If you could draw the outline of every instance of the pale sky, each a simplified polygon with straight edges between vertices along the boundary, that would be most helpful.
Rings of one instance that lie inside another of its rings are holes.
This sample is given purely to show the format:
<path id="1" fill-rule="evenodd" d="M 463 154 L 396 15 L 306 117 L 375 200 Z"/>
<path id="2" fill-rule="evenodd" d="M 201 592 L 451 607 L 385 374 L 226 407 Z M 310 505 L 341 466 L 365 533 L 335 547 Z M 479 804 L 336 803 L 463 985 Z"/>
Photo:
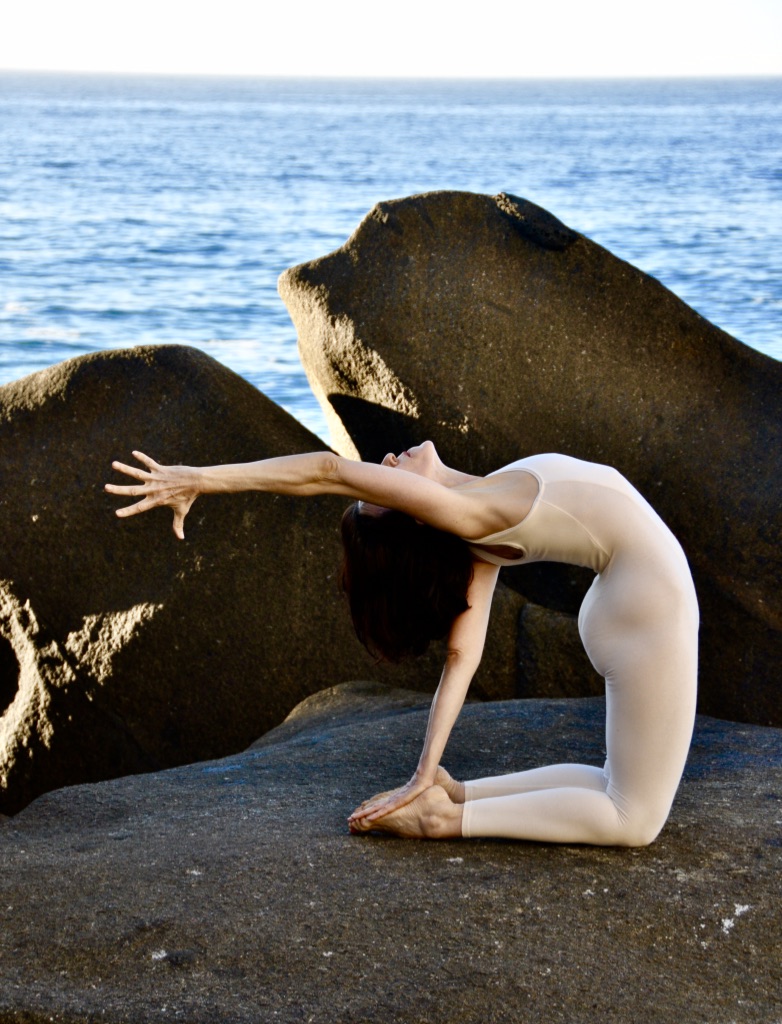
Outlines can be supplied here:
<path id="1" fill-rule="evenodd" d="M 782 75 L 782 0 L 657 0 L 650 4 L 629 0 L 497 0 L 479 5 L 461 0 L 282 0 L 278 3 L 247 0 L 6 0 L 1 16 L 0 69 L 313 76 L 504 77 L 576 77 L 728 75 Z"/>

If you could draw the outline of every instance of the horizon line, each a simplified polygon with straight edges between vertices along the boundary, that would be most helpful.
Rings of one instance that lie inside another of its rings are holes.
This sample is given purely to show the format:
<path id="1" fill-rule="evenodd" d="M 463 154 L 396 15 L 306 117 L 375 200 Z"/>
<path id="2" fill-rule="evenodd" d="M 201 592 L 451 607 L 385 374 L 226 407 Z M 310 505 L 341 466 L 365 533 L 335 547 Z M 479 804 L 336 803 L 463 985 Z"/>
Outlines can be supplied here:
<path id="1" fill-rule="evenodd" d="M 265 73 L 253 72 L 128 70 L 57 68 L 30 68 L 0 67 L 0 75 L 66 75 L 96 77 L 159 78 L 186 79 L 203 78 L 241 80 L 287 81 L 442 82 L 569 82 L 597 81 L 610 82 L 766 80 L 782 80 L 782 72 L 748 72 L 644 74 L 523 75 L 454 75 L 330 74 Z"/>

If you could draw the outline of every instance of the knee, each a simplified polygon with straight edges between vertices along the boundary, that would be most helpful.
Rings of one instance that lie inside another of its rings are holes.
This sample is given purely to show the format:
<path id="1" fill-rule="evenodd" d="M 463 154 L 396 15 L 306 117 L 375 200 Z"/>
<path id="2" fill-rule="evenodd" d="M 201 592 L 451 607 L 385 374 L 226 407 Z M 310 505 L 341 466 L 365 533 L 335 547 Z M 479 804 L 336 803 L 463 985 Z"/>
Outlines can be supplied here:
<path id="1" fill-rule="evenodd" d="M 649 827 L 637 826 L 623 833 L 620 840 L 616 845 L 632 848 L 646 847 L 652 844 L 659 834 L 661 828 L 655 827 Z"/>
<path id="2" fill-rule="evenodd" d="M 641 815 L 629 817 L 622 822 L 617 839 L 616 845 L 631 848 L 645 847 L 651 845 L 656 839 L 663 827 L 667 818 L 667 814 L 662 817 L 655 815 Z"/>

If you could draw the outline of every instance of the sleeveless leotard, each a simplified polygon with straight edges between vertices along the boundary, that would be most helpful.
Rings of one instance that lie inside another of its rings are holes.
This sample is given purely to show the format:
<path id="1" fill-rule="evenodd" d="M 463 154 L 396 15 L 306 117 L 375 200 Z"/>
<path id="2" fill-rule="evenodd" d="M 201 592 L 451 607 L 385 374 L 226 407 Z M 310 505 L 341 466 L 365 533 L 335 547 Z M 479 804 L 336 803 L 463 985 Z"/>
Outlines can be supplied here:
<path id="1" fill-rule="evenodd" d="M 639 492 L 613 468 L 555 454 L 542 454 L 519 460 L 496 472 L 526 471 L 537 478 L 539 491 L 528 514 L 519 524 L 469 543 L 478 557 L 501 566 L 548 560 L 590 567 L 597 575 L 582 604 L 578 621 L 580 635 L 593 666 L 606 679 L 606 764 L 604 770 L 578 765 L 561 765 L 468 783 L 463 827 L 464 835 L 494 835 L 549 841 L 631 845 L 652 840 L 666 819 L 684 767 L 693 727 L 696 700 L 698 605 L 686 557 L 673 534 Z M 506 558 L 487 550 L 487 546 L 518 549 L 518 559 Z"/>

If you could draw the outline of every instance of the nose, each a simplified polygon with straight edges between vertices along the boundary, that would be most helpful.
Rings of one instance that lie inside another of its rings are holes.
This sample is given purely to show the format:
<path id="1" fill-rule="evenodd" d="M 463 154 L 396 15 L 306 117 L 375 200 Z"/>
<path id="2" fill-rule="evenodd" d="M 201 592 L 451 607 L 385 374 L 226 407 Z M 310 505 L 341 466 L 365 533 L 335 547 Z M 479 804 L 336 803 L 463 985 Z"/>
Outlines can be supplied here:
<path id="1" fill-rule="evenodd" d="M 386 466 L 393 466 L 397 464 L 398 460 L 397 456 L 393 453 L 390 452 L 385 455 L 381 462 L 381 465 Z"/>

